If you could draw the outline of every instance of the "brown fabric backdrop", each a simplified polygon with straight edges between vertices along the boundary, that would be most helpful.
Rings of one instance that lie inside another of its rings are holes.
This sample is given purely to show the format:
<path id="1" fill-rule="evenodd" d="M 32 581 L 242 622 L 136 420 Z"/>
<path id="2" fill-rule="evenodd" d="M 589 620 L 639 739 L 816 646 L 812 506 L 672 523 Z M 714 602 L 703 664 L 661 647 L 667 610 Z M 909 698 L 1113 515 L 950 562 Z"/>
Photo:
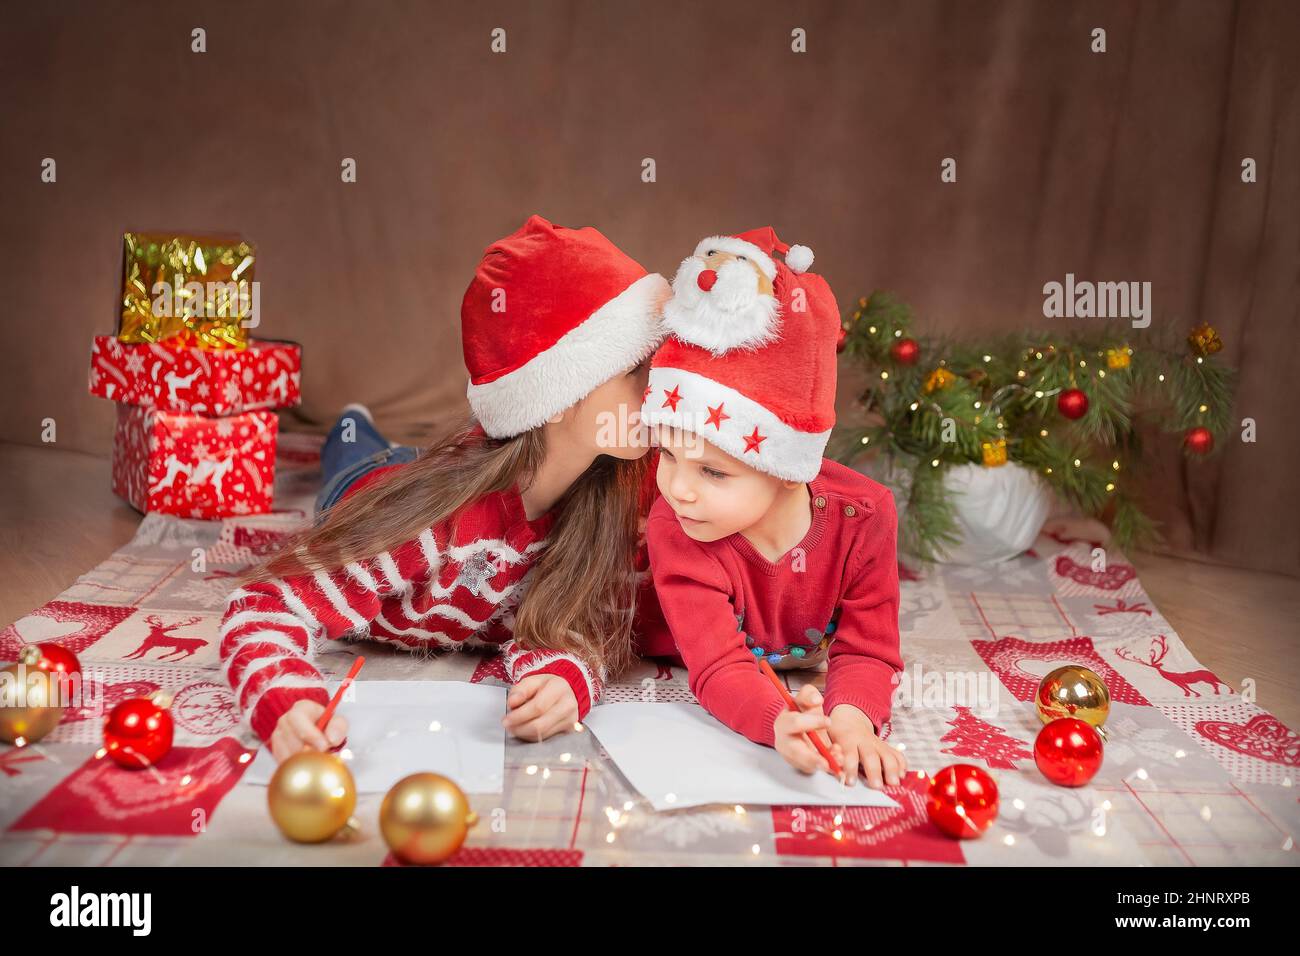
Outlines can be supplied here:
<path id="1" fill-rule="evenodd" d="M 416 441 L 464 410 L 458 303 L 482 247 L 537 211 L 564 225 L 594 224 L 650 268 L 669 274 L 702 235 L 772 223 L 786 240 L 809 244 L 843 305 L 874 288 L 892 289 L 914 305 L 924 328 L 973 333 L 1042 324 L 1042 283 L 1072 272 L 1082 279 L 1153 281 L 1156 324 L 1213 322 L 1242 373 L 1237 411 L 1258 420 L 1258 444 L 1231 443 L 1205 467 L 1186 468 L 1172 438 L 1151 444 L 1150 502 L 1176 550 L 1246 566 L 1300 574 L 1300 510 L 1294 503 L 1300 436 L 1293 420 L 1300 265 L 1300 4 L 1289 2 L 1075 3 L 554 2 L 506 3 L 226 3 L 199 7 L 143 2 L 8 6 L 0 49 L 4 227 L 0 234 L 0 275 L 8 300 L 0 373 L 7 398 L 0 439 L 37 444 L 44 417 L 58 421 L 58 446 L 107 451 L 114 409 L 85 393 L 90 336 L 113 330 L 123 229 L 236 230 L 259 243 L 264 334 L 303 342 L 305 404 L 284 425 L 322 430 L 347 400 L 365 400 L 394 438 Z M 958 158 L 959 182 L 940 184 L 939 162 Z M 1109 53 L 1090 53 L 1089 31 L 1107 28 Z M 1258 160 L 1259 183 L 1240 183 L 1240 160 Z M 58 160 L 58 184 L 39 182 L 42 158 Z M 190 30 L 207 29 L 208 53 L 190 53 Z M 359 183 L 340 182 L 342 158 L 357 159 Z M 490 53 L 489 32 L 507 29 L 508 53 Z M 790 52 L 791 28 L 807 30 L 808 53 Z M 656 159 L 658 182 L 640 182 L 642 158 Z M 846 372 L 840 395 L 847 412 L 858 381 Z"/>

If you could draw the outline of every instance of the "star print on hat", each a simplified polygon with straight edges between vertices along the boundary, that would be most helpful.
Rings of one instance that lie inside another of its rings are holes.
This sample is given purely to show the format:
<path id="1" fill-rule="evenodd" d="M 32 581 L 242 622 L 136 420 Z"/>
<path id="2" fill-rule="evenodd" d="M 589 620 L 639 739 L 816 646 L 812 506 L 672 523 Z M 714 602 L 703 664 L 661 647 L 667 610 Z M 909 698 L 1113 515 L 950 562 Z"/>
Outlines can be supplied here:
<path id="1" fill-rule="evenodd" d="M 466 396 L 485 433 L 494 438 L 512 437 L 537 427 L 578 402 L 600 385 L 644 360 L 664 338 L 661 309 L 669 294 L 668 282 L 659 274 L 649 272 L 594 228 L 567 229 L 534 214 L 518 231 L 488 246 L 462 301 L 462 337 L 465 363 L 471 376 Z"/>
<path id="2" fill-rule="evenodd" d="M 693 432 L 750 467 L 786 480 L 809 481 L 820 472 L 823 454 L 834 422 L 839 308 L 825 279 L 808 271 L 814 258 L 807 246 L 786 246 L 769 226 L 732 236 L 714 236 L 702 241 L 680 267 L 673 281 L 673 297 L 664 308 L 664 323 L 670 335 L 653 358 L 641 419 L 648 425 L 667 425 Z"/>

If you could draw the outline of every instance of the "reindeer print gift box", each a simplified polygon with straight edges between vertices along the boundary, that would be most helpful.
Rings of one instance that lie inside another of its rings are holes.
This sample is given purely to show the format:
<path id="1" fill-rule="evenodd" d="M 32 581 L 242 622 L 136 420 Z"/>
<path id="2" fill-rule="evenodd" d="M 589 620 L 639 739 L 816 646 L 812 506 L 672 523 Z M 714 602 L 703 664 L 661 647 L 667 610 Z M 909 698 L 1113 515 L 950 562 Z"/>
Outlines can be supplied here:
<path id="1" fill-rule="evenodd" d="M 139 511 L 167 513 L 190 518 L 211 519 L 268 512 L 271 508 L 278 421 L 274 412 L 258 410 L 219 418 L 159 411 L 119 403 L 112 459 L 113 490 Z"/>
<path id="2" fill-rule="evenodd" d="M 146 343 L 124 343 L 112 335 L 94 336 L 89 374 L 89 393 L 117 402 L 165 411 L 220 416 L 239 414 L 252 410 L 293 406 L 300 403 L 301 347 L 295 342 L 251 339 L 246 348 L 217 350 Z"/>

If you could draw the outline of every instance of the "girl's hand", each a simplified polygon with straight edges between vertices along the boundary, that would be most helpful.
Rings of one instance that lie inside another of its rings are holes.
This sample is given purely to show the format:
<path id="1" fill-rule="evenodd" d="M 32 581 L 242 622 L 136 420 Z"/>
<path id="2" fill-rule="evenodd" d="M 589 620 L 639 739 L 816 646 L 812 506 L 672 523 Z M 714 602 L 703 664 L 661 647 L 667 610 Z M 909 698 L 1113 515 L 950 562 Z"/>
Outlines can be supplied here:
<path id="1" fill-rule="evenodd" d="M 829 728 L 830 722 L 822 710 L 822 695 L 812 684 L 806 684 L 795 696 L 795 701 L 800 709 L 800 714 L 784 709 L 774 720 L 774 747 L 785 760 L 803 773 L 812 773 L 817 771 L 830 772 L 829 764 L 817 751 L 805 735 L 809 733 L 818 733 Z M 838 746 L 832 743 L 830 749 L 836 760 L 843 766 L 843 757 Z"/>
<path id="2" fill-rule="evenodd" d="M 880 790 L 886 782 L 890 786 L 897 785 L 908 766 L 903 753 L 880 740 L 870 719 L 860 709 L 843 703 L 833 709 L 829 718 L 831 738 L 840 746 L 845 756 L 842 765 L 845 771 L 846 783 L 851 786 L 856 783 L 859 771 L 865 774 L 869 786 Z"/>
<path id="3" fill-rule="evenodd" d="M 507 697 L 508 711 L 502 722 L 507 731 L 523 741 L 538 742 L 556 734 L 570 730 L 579 720 L 578 702 L 569 683 L 561 677 L 551 674 L 535 674 L 524 677 L 511 688 Z"/>
<path id="4" fill-rule="evenodd" d="M 335 712 L 323 733 L 317 729 L 316 723 L 326 708 L 321 703 L 309 700 L 299 700 L 280 717 L 268 743 L 269 748 L 278 765 L 289 757 L 306 750 L 328 751 L 343 743 L 347 734 L 347 720 Z"/>

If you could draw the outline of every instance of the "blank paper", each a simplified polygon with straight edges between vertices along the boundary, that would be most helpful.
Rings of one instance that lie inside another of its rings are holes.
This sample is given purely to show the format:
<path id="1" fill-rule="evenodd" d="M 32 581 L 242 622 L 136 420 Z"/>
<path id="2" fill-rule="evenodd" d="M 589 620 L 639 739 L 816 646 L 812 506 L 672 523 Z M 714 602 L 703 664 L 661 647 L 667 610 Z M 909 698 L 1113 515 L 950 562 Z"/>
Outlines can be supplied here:
<path id="1" fill-rule="evenodd" d="M 771 748 L 754 743 L 724 726 L 696 703 L 608 703 L 592 708 L 585 722 L 631 784 L 659 811 L 708 804 L 806 805 L 898 807 L 898 803 L 861 780 L 853 787 L 845 787 L 826 771 L 804 776 Z"/>
<path id="2" fill-rule="evenodd" d="M 502 687 L 449 681 L 355 681 L 354 699 L 341 702 L 337 712 L 348 720 L 348 736 L 342 755 L 355 780 L 358 793 L 386 793 L 398 780 L 412 773 L 430 771 L 449 777 L 466 793 L 501 793 L 504 767 L 504 730 L 500 723 L 507 707 Z M 267 748 L 262 747 L 242 780 L 253 785 L 266 785 L 278 766 Z M 338 685 L 337 681 L 327 685 L 331 698 Z"/>

